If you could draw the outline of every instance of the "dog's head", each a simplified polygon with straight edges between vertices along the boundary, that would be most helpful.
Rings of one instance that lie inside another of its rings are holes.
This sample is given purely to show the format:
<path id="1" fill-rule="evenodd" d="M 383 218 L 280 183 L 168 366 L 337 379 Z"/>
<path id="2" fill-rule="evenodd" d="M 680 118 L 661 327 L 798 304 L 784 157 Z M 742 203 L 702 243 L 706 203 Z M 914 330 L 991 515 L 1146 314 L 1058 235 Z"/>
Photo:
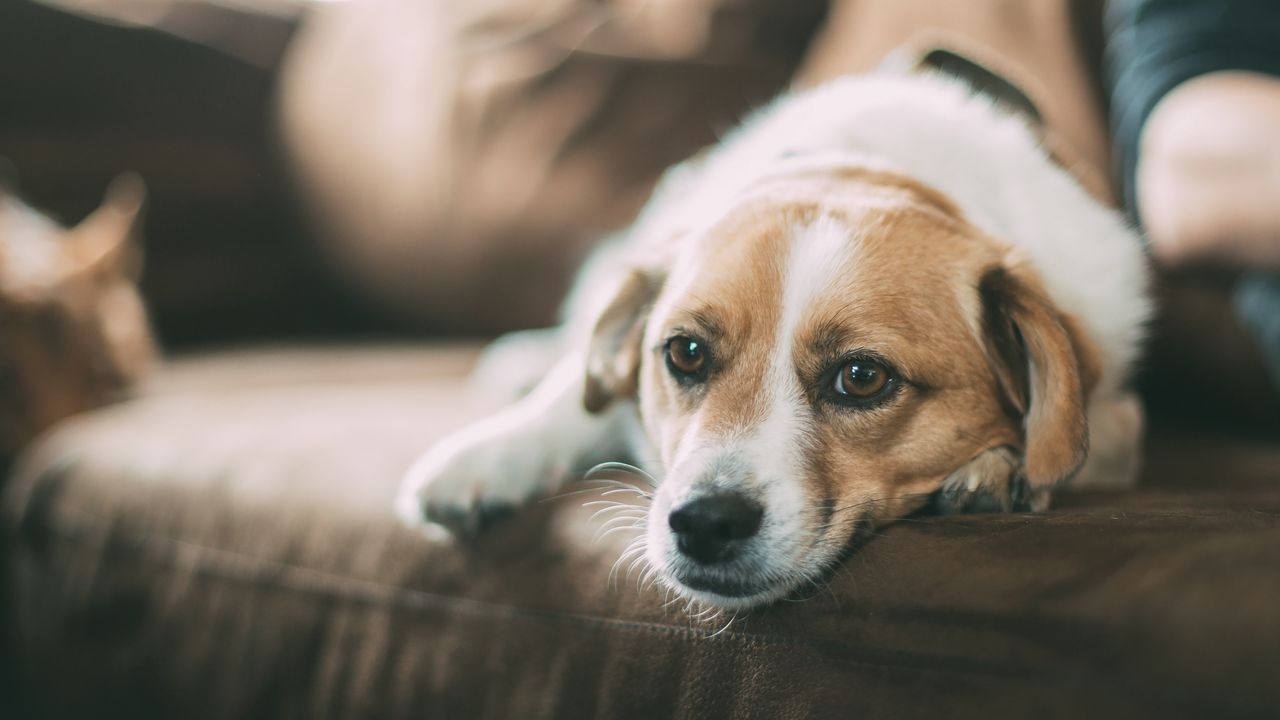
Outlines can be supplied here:
<path id="1" fill-rule="evenodd" d="M 664 270 L 637 272 L 624 283 L 596 327 L 589 364 L 586 403 L 593 411 L 620 397 L 635 397 L 662 473 L 647 523 L 647 556 L 666 582 L 687 596 L 723 607 L 744 607 L 776 599 L 828 570 L 859 533 L 922 508 L 950 474 L 993 448 L 1015 449 L 1029 485 L 1047 488 L 1077 470 L 1088 448 L 1083 406 L 1091 381 L 1092 351 L 1069 319 L 1055 308 L 1032 271 L 1012 256 L 1009 247 L 973 228 L 945 197 L 906 178 L 883 172 L 847 169 L 795 173 L 758 186 L 715 222 L 680 239 L 678 256 Z"/>

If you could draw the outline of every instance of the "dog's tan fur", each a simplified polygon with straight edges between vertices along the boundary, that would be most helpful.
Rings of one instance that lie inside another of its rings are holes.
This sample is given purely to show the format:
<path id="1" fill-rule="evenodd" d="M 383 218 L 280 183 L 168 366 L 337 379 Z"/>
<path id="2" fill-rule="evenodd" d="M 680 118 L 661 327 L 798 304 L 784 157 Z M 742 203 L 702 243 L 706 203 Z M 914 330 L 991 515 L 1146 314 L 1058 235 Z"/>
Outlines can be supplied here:
<path id="1" fill-rule="evenodd" d="M 842 268 L 843 281 L 826 293 L 789 348 L 820 420 L 807 455 L 805 480 L 814 514 L 827 513 L 822 523 L 831 537 L 848 537 L 851 525 L 864 517 L 879 525 L 919 508 L 955 469 L 994 448 L 1027 449 L 1029 479 L 1045 488 L 1070 475 L 1085 458 L 1084 409 L 1092 352 L 1083 337 L 1068 330 L 1075 322 L 1055 312 L 1033 277 L 1009 261 L 1010 248 L 969 226 L 949 199 L 913 180 L 890 173 L 848 168 L 773 180 L 702 237 L 696 277 L 668 317 L 649 319 L 665 327 L 662 336 L 691 331 L 711 339 L 721 367 L 702 397 L 691 398 L 671 381 L 659 356 L 641 364 L 643 354 L 660 352 L 660 348 L 628 348 L 631 365 L 620 374 L 637 378 L 648 429 L 663 457 L 675 457 L 677 443 L 694 431 L 721 437 L 748 433 L 767 413 L 766 377 L 776 346 L 784 273 L 779 264 L 794 228 L 826 215 L 860 229 Z M 822 406 L 816 390 L 828 365 L 846 351 L 871 349 L 890 361 L 906 380 L 903 391 L 887 406 L 865 413 L 845 413 Z M 635 322 L 654 299 L 634 290 L 655 285 L 652 280 L 630 283 L 605 316 L 612 319 L 630 312 Z M 1039 377 L 1028 401 L 1023 350 L 1007 337 L 1013 322 L 1020 330 Z M 962 298 L 959 304 L 935 302 L 945 296 Z M 640 334 L 630 331 L 631 343 L 641 343 Z M 631 387 L 618 387 L 620 395 L 636 391 Z M 829 516 L 847 507 L 861 510 Z M 587 387 L 603 384 L 593 375 Z M 929 338 L 927 345 L 906 338 Z"/>
<path id="2" fill-rule="evenodd" d="M 398 508 L 411 524 L 425 519 L 472 531 L 482 525 L 493 504 L 517 504 L 560 483 L 548 475 L 591 460 L 615 460 L 621 437 L 656 481 L 637 546 L 660 580 L 686 597 L 724 608 L 744 608 L 775 600 L 829 570 L 862 530 L 888 523 L 932 503 L 940 511 L 1046 509 L 1053 489 L 1078 473 L 1095 483 L 1120 484 L 1134 478 L 1142 412 L 1124 385 L 1147 312 L 1145 265 L 1132 232 L 1057 169 L 1021 123 L 942 78 L 884 76 L 843 80 L 775 104 L 711 152 L 672 170 L 634 225 L 585 268 L 564 334 L 568 350 L 527 397 L 432 447 L 408 474 Z M 881 384 L 858 400 L 834 381 L 856 365 Z"/>

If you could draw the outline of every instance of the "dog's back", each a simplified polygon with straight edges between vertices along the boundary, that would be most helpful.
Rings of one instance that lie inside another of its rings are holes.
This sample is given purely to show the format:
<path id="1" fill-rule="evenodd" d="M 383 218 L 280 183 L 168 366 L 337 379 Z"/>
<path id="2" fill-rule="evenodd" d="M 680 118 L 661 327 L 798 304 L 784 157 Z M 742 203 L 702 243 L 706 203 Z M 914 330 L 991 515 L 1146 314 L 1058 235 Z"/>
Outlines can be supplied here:
<path id="1" fill-rule="evenodd" d="M 635 232 L 640 243 L 664 242 L 716 220 L 749 188 L 773 175 L 808 166 L 820 168 L 855 159 L 858 164 L 909 176 L 947 197 L 975 227 L 1021 251 L 1041 276 L 1056 304 L 1079 319 L 1103 356 L 1100 392 L 1113 392 L 1122 385 L 1137 353 L 1148 312 L 1146 263 L 1139 237 L 1115 211 L 1100 204 L 1052 159 L 1023 120 L 957 80 L 929 74 L 884 73 L 838 79 L 815 89 L 784 96 L 757 112 L 709 153 L 672 170 L 642 215 Z M 647 247 L 636 254 L 661 254 L 679 250 Z"/>

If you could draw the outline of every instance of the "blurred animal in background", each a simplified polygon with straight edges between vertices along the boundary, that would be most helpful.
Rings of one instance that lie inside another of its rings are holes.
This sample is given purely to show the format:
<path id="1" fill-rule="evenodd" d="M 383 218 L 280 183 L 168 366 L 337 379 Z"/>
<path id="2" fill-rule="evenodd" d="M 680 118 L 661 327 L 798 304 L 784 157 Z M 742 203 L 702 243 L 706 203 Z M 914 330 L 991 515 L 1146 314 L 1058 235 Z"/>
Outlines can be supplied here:
<path id="1" fill-rule="evenodd" d="M 125 174 L 113 180 L 100 207 L 70 230 L 23 203 L 15 194 L 0 187 L 0 464 L 11 460 L 26 443 L 59 420 L 121 397 L 142 377 L 156 353 L 145 308 L 135 285 L 142 262 L 136 236 L 145 197 L 143 182 L 135 175 Z"/>

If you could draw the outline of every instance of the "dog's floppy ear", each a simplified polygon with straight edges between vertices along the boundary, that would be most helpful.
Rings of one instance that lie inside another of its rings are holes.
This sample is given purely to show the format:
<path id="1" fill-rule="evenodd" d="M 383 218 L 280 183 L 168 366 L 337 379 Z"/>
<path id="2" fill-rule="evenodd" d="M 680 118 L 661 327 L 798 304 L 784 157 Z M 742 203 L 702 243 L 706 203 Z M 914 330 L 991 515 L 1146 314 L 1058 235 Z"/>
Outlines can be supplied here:
<path id="1" fill-rule="evenodd" d="M 591 334 L 587 358 L 584 406 L 589 413 L 597 413 L 609 406 L 615 399 L 633 397 L 637 391 L 642 339 L 646 316 L 660 285 L 660 279 L 652 273 L 637 269 L 628 272 L 599 317 Z"/>
<path id="2" fill-rule="evenodd" d="M 1073 475 L 1083 463 L 1089 450 L 1086 410 L 1087 396 L 1097 382 L 1100 364 L 1097 350 L 1080 331 L 1072 317 L 1059 313 L 1031 269 L 1021 263 L 1006 263 L 987 268 L 978 284 L 984 310 L 986 350 L 1008 406 L 1024 419 L 1024 473 L 1031 486 L 1048 487 Z"/>

